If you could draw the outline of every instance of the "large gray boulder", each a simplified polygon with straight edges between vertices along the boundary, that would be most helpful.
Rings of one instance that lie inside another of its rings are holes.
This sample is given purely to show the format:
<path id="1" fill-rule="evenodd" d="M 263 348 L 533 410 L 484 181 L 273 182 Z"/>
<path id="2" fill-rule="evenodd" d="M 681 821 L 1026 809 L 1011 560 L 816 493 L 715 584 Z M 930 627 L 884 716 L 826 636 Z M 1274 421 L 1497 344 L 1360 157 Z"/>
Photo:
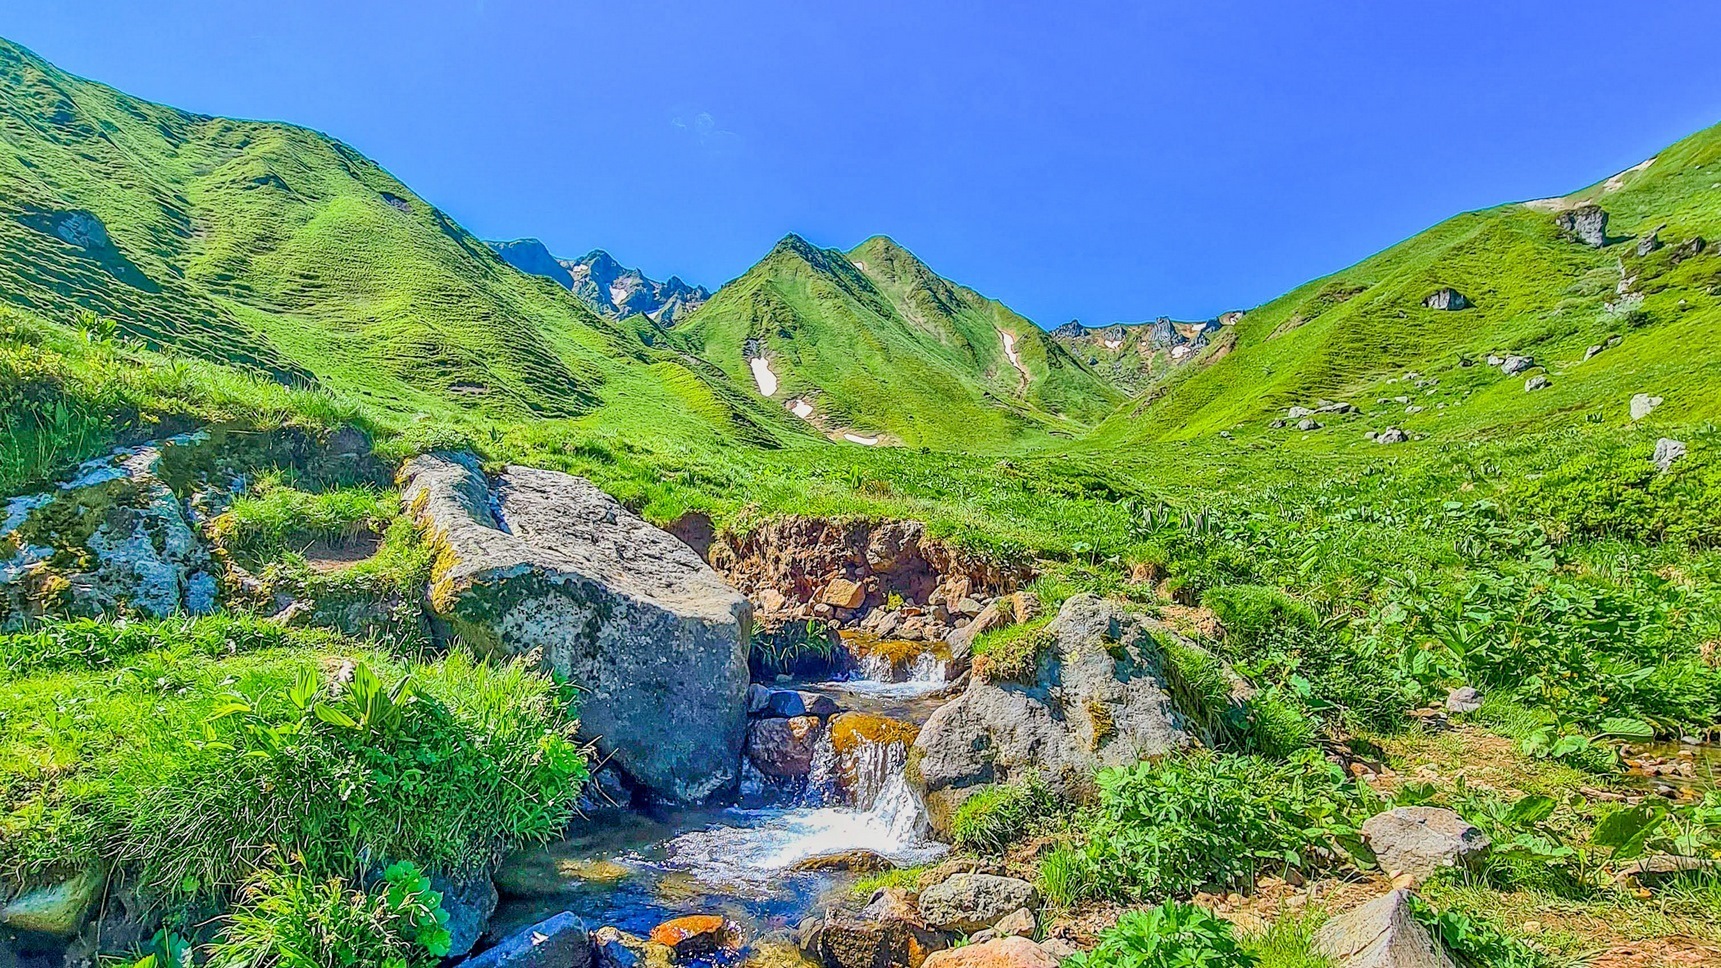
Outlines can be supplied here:
<path id="1" fill-rule="evenodd" d="M 954 875 L 924 890 L 919 897 L 918 910 L 926 922 L 936 928 L 968 934 L 992 927 L 1009 914 L 1022 909 L 1037 910 L 1040 904 L 1040 893 L 1033 884 L 1016 878 L 980 873 L 963 873 Z"/>
<path id="2" fill-rule="evenodd" d="M 1453 810 L 1427 806 L 1393 807 L 1366 820 L 1360 829 L 1363 838 L 1375 855 L 1382 869 L 1392 874 L 1407 874 L 1420 883 L 1442 868 L 1465 868 L 1475 866 L 1490 849 L 1490 840 L 1484 832 L 1465 821 Z"/>
<path id="3" fill-rule="evenodd" d="M 493 947 L 461 963 L 462 968 L 591 968 L 594 961 L 593 945 L 583 922 L 570 912 L 562 912 L 503 939 Z"/>
<path id="4" fill-rule="evenodd" d="M 1561 234 L 1570 239 L 1598 249 L 1608 244 L 1607 227 L 1609 216 L 1607 212 L 1594 204 L 1585 204 L 1558 214 L 1555 220 Z"/>
<path id="5" fill-rule="evenodd" d="M 1652 461 L 1660 472 L 1666 473 L 1676 461 L 1684 457 L 1687 453 L 1687 447 L 1683 442 L 1670 438 L 1659 438 L 1656 443 L 1652 457 Z"/>
<path id="6" fill-rule="evenodd" d="M 821 918 L 807 918 L 797 928 L 797 944 L 805 958 L 825 968 L 920 968 L 930 955 L 947 947 L 948 941 L 944 935 L 925 923 L 907 894 L 899 889 L 887 888 L 878 891 L 863 911 L 851 916 L 832 911 Z"/>
<path id="7" fill-rule="evenodd" d="M 1057 617 L 1040 632 L 1041 654 L 1031 682 L 994 682 L 977 673 L 962 694 L 939 708 L 922 728 L 910 754 L 910 776 L 922 788 L 934 828 L 945 832 L 955 807 L 981 787 L 1038 774 L 1062 794 L 1087 793 L 1096 767 L 1129 765 L 1191 744 L 1193 738 L 1183 717 L 1173 707 L 1161 650 L 1154 637 L 1174 635 L 1156 622 L 1089 594 L 1066 600 Z"/>
<path id="8" fill-rule="evenodd" d="M 164 456 L 179 448 L 193 448 L 204 440 L 201 434 L 186 434 L 141 447 L 123 448 L 83 464 L 71 479 L 49 491 L 10 499 L 0 509 L 0 627 L 15 627 L 27 617 L 58 612 L 87 616 L 127 612 L 162 618 L 180 611 L 207 612 L 215 606 L 216 581 L 210 573 L 208 552 L 191 528 L 179 500 L 161 475 Z"/>
<path id="9" fill-rule="evenodd" d="M 581 731 L 608 760 L 656 798 L 678 802 L 702 801 L 733 787 L 738 778 L 745 725 L 751 607 L 686 545 L 632 514 L 589 482 L 566 474 L 523 467 L 507 467 L 493 489 L 471 455 L 438 453 L 413 459 L 402 470 L 403 497 L 437 555 L 429 595 L 431 608 L 448 630 L 482 653 L 528 656 L 579 687 Z"/>
<path id="10" fill-rule="evenodd" d="M 1313 946 L 1316 951 L 1331 960 L 1336 968 L 1455 968 L 1454 963 L 1430 933 L 1414 917 L 1410 908 L 1410 892 L 1403 890 L 1394 891 L 1331 919 L 1317 931 Z"/>

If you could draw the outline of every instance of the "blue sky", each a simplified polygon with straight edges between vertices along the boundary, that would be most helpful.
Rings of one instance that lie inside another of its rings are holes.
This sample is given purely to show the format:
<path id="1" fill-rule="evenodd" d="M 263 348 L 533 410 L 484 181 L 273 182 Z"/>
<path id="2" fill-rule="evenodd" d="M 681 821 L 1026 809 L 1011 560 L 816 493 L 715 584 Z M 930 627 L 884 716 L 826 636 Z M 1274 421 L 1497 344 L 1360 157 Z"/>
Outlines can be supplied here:
<path id="1" fill-rule="evenodd" d="M 1721 32 L 1713 1 L 1633 3 L 1429 0 L 984 3 L 971 0 L 740 3 L 560 0 L 304 0 L 268 5 L 217 0 L 11 0 L 0 12 L 0 32 L 72 71 L 152 99 L 203 112 L 296 121 L 349 141 L 483 237 L 540 236 L 560 255 L 602 247 L 651 274 L 716 285 L 741 273 L 787 231 L 844 249 L 875 233 L 891 235 L 945 275 L 996 297 L 1049 327 L 1074 316 L 1093 324 L 1165 314 L 1191 319 L 1251 305 L 1347 264 L 1460 210 L 1578 189 L 1721 117 L 1721 72 L 1711 69 Z"/>

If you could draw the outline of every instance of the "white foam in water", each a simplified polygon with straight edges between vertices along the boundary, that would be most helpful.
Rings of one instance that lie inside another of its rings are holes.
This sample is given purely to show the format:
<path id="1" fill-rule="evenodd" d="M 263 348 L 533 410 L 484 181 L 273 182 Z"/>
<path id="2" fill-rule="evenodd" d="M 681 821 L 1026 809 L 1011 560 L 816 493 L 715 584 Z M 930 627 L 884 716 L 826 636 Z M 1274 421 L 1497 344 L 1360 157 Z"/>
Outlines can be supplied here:
<path id="1" fill-rule="evenodd" d="M 859 657 L 859 678 L 829 683 L 833 688 L 851 693 L 886 698 L 917 698 L 935 693 L 947 687 L 947 662 L 928 652 L 919 654 L 904 674 L 899 672 L 888 658 L 875 652 Z"/>

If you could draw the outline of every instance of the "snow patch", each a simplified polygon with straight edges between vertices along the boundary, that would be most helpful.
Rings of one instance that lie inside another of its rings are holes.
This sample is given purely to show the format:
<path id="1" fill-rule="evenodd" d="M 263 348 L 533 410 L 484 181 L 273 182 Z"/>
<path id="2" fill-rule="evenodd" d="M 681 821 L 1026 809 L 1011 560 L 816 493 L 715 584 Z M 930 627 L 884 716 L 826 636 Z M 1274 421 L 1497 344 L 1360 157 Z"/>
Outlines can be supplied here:
<path id="1" fill-rule="evenodd" d="M 1121 347 L 1123 342 L 1121 339 L 1115 340 L 1108 339 L 1106 340 L 1102 340 L 1104 346 L 1109 350 L 1115 350 Z"/>
<path id="2" fill-rule="evenodd" d="M 879 442 L 880 438 L 875 436 L 871 437 L 864 436 L 852 433 L 844 433 L 844 439 L 850 442 L 867 446 L 876 446 Z"/>
<path id="3" fill-rule="evenodd" d="M 779 384 L 778 378 L 773 372 L 767 359 L 763 357 L 749 359 L 750 368 L 762 395 L 770 397 L 777 391 Z"/>
<path id="4" fill-rule="evenodd" d="M 796 416 L 804 420 L 810 420 L 814 412 L 814 407 L 808 400 L 798 398 L 789 402 L 788 409 Z"/>

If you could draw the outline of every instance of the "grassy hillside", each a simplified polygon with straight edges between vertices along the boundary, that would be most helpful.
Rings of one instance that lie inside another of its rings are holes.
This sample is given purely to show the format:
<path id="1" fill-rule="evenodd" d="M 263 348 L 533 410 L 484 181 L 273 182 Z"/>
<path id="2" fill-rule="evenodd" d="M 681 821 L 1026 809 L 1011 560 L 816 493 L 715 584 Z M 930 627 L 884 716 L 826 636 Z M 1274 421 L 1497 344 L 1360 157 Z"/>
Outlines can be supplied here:
<path id="1" fill-rule="evenodd" d="M 875 237 L 848 253 L 818 248 L 791 234 L 742 277 L 728 284 L 676 331 L 676 338 L 738 380 L 754 384 L 749 360 L 762 353 L 781 384 L 771 398 L 783 404 L 800 398 L 814 405 L 813 420 L 830 433 L 883 434 L 904 443 L 942 448 L 1000 449 L 1027 433 L 1073 432 L 1108 413 L 1118 396 L 1045 336 L 1038 327 L 1001 304 L 946 281 L 889 239 Z M 1006 356 L 1003 333 L 1013 338 L 1017 364 Z"/>
<path id="2" fill-rule="evenodd" d="M 1653 162 L 1569 196 L 1462 214 L 1331 276 L 1311 282 L 1249 313 L 1205 354 L 1209 364 L 1176 373 L 1144 402 L 1120 411 L 1095 439 L 1100 447 L 1152 439 L 1186 439 L 1225 430 L 1254 435 L 1288 407 L 1324 399 L 1356 403 L 1367 415 L 1344 424 L 1334 445 L 1361 445 L 1363 430 L 1396 425 L 1446 441 L 1476 433 L 1509 434 L 1583 417 L 1623 424 L 1629 397 L 1641 391 L 1666 398 L 1651 423 L 1702 422 L 1721 415 L 1713 377 L 1721 360 L 1721 257 L 1713 240 L 1721 236 L 1720 126 L 1694 135 L 1660 153 Z M 1610 215 L 1607 245 L 1593 248 L 1560 232 L 1558 217 L 1585 204 L 1597 204 Z M 1532 356 L 1539 367 L 1510 379 L 1485 364 L 1489 354 Z M 1454 288 L 1475 305 L 1458 311 L 1428 308 L 1423 300 L 1444 286 Z M 1525 379 L 1541 373 L 1551 382 L 1547 389 L 1526 393 Z M 1659 227 L 1660 247 L 1641 254 L 1637 243 Z M 1587 348 L 1618 338 L 1618 344 L 1586 360 Z"/>
<path id="3" fill-rule="evenodd" d="M 521 275 L 436 208 L 348 146 L 301 127 L 199 116 L 152 104 L 61 72 L 22 48 L 0 40 L 0 298 L 48 317 L 67 320 L 83 310 L 116 322 L 120 333 L 185 355 L 234 363 L 410 419 L 419 415 L 631 419 L 633 403 L 669 434 L 711 432 L 772 444 L 775 434 L 797 432 L 778 412 L 718 386 L 722 376 L 645 345 L 629 330 L 600 318 L 555 284 Z M 606 404 L 626 397 L 631 412 L 606 416 Z"/>

